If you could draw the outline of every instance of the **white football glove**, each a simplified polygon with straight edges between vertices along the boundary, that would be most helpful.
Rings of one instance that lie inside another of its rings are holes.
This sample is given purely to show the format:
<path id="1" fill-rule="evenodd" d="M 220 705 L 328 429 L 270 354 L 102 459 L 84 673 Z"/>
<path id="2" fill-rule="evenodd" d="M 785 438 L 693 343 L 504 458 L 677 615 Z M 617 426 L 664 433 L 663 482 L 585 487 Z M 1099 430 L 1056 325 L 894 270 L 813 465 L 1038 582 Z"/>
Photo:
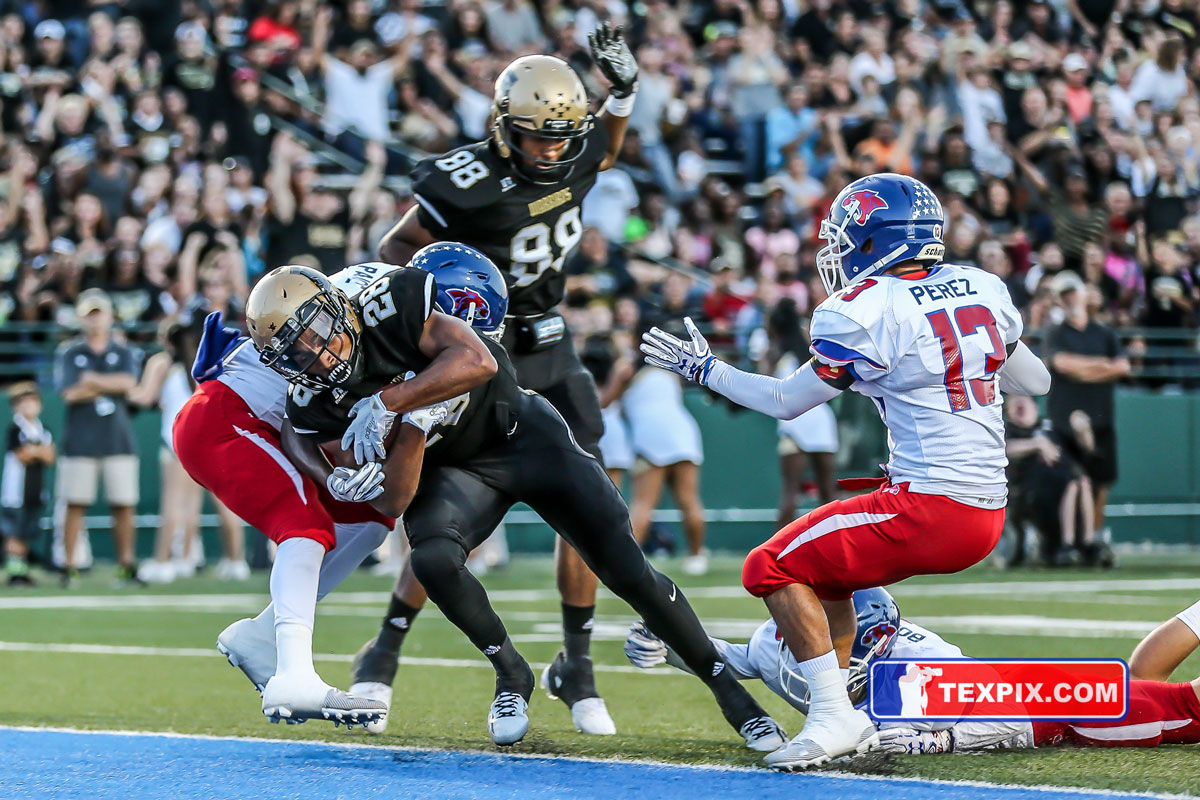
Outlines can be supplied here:
<path id="1" fill-rule="evenodd" d="M 668 649 L 665 643 L 648 629 L 641 620 L 632 625 L 624 646 L 625 653 L 629 661 L 634 665 L 643 669 L 648 669 L 667 662 Z"/>
<path id="2" fill-rule="evenodd" d="M 643 334 L 640 350 L 646 356 L 645 361 L 650 365 L 674 372 L 689 380 L 706 386 L 709 374 L 717 359 L 713 356 L 706 340 L 689 317 L 685 317 L 684 323 L 691 340 L 686 342 L 656 327 Z"/>
<path id="3" fill-rule="evenodd" d="M 387 409 L 378 393 L 357 402 L 351 409 L 349 414 L 351 421 L 341 440 L 341 449 L 351 450 L 356 463 L 360 465 L 367 461 L 386 458 L 385 441 L 397 414 Z"/>
<path id="4" fill-rule="evenodd" d="M 444 422 L 449 413 L 449 406 L 457 397 L 453 399 L 434 404 L 430 406 L 408 412 L 401 417 L 401 421 L 416 427 L 426 434 L 435 426 Z"/>
<path id="5" fill-rule="evenodd" d="M 367 502 L 376 498 L 384 492 L 383 482 L 385 478 L 381 462 L 371 462 L 357 469 L 337 466 L 327 479 L 327 487 L 330 493 L 336 500 L 352 503 Z"/>
<path id="6" fill-rule="evenodd" d="M 954 737 L 951 729 L 936 731 L 921 731 L 904 727 L 887 727 L 879 731 L 880 744 L 879 749 L 886 752 L 917 755 L 954 752 Z"/>

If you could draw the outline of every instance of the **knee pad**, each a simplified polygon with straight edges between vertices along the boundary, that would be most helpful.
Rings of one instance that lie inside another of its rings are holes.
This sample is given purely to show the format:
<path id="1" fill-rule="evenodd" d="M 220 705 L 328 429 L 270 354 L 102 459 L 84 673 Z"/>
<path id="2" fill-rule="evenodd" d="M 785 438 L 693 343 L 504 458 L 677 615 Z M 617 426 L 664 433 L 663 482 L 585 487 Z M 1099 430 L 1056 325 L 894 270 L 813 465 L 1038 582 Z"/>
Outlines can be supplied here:
<path id="1" fill-rule="evenodd" d="M 446 537 L 438 536 L 420 540 L 412 543 L 411 563 L 414 574 L 432 597 L 439 587 L 457 579 L 459 573 L 465 570 L 467 554 L 465 546 L 459 541 Z"/>

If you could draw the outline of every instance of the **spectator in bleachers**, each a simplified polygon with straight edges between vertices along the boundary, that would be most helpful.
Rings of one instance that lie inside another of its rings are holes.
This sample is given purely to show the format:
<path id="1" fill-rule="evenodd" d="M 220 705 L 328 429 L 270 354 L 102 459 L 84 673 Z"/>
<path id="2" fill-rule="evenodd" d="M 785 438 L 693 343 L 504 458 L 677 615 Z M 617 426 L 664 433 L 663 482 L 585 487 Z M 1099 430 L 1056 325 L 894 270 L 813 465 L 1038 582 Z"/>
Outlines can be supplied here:
<path id="1" fill-rule="evenodd" d="M 40 419 L 42 408 L 41 397 L 36 383 L 28 381 L 15 384 L 8 389 L 8 400 L 13 413 L 12 422 L 7 430 L 2 480 L 0 478 L 0 535 L 4 540 L 5 563 L 8 585 L 34 585 L 29 570 L 30 545 L 40 538 L 42 521 L 48 500 L 46 470 L 54 463 L 55 449 L 52 436 Z"/>
<path id="2" fill-rule="evenodd" d="M 1118 476 L 1117 447 L 1114 404 L 1115 384 L 1130 375 L 1131 366 L 1114 332 L 1094 319 L 1087 288 L 1075 272 L 1063 271 L 1053 280 L 1053 290 L 1065 307 L 1065 320 L 1047 331 L 1041 354 L 1052 372 L 1053 380 L 1047 403 L 1049 419 L 1054 429 L 1063 439 L 1071 456 L 1081 464 L 1092 485 L 1096 531 L 1105 530 L 1105 508 L 1109 490 Z"/>
<path id="3" fill-rule="evenodd" d="M 70 585 L 76 577 L 74 554 L 85 512 L 97 499 L 98 484 L 103 480 L 105 498 L 110 507 L 118 565 L 118 579 L 123 582 L 140 582 L 136 575 L 134 510 L 139 496 L 138 462 L 127 396 L 137 383 L 142 354 L 136 349 L 113 338 L 113 307 L 107 295 L 96 288 L 80 293 L 75 309 L 83 337 L 63 344 L 55 354 L 55 388 L 68 406 L 58 473 L 58 497 L 65 502 L 63 585 Z"/>

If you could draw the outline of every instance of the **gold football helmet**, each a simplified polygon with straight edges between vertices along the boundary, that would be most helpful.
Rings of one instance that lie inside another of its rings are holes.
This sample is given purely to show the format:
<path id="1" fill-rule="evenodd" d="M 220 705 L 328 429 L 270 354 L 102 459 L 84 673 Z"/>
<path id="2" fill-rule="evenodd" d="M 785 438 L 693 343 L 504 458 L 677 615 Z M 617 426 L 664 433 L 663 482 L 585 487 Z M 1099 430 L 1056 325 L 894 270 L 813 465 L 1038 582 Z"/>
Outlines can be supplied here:
<path id="1" fill-rule="evenodd" d="M 586 146 L 582 138 L 592 129 L 593 118 L 589 111 L 586 91 L 579 77 L 567 62 L 549 55 L 532 55 L 519 58 L 506 67 L 495 82 L 493 109 L 493 135 L 499 152 L 524 177 L 539 184 L 552 184 L 565 180 Z M 524 151 L 519 147 L 516 135 L 568 141 L 567 150 L 557 160 L 546 160 Z"/>
<path id="2" fill-rule="evenodd" d="M 349 382 L 355 375 L 360 359 L 361 324 L 347 296 L 318 271 L 305 266 L 284 266 L 271 271 L 256 284 L 247 301 L 246 316 L 250 336 L 264 363 L 289 381 L 318 391 Z"/>

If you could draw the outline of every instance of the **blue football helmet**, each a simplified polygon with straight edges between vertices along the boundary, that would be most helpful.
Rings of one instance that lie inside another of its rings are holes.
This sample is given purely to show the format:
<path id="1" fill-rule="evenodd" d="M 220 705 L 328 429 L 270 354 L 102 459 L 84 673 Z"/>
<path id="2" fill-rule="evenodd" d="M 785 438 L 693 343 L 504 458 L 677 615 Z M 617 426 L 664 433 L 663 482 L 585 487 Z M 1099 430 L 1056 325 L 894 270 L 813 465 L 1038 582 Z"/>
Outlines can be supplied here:
<path id="1" fill-rule="evenodd" d="M 877 659 L 886 658 L 892 652 L 895 636 L 900 627 L 900 611 L 894 599 L 883 587 L 854 591 L 853 599 L 857 620 L 857 627 L 850 658 L 850 673 L 847 682 L 847 692 L 856 704 L 863 699 L 867 685 L 869 664 Z M 806 679 L 790 665 L 795 662 L 784 641 L 779 639 L 779 682 L 790 703 L 804 713 L 808 713 L 809 691 Z"/>
<path id="2" fill-rule="evenodd" d="M 939 200 L 925 184 L 908 176 L 891 173 L 879 173 L 856 180 L 845 187 L 833 202 L 828 217 L 821 222 L 819 236 L 827 244 L 816 254 L 817 267 L 826 289 L 830 294 L 905 261 L 915 260 L 936 263 L 944 258 L 944 214 Z"/>
<path id="3" fill-rule="evenodd" d="M 462 319 L 483 333 L 498 336 L 502 331 L 508 304 L 508 291 L 506 282 L 496 265 L 481 252 L 469 246 L 453 242 L 440 242 L 424 247 L 412 256 L 409 266 L 420 268 L 433 274 L 437 285 L 437 306 L 442 312 Z"/>

